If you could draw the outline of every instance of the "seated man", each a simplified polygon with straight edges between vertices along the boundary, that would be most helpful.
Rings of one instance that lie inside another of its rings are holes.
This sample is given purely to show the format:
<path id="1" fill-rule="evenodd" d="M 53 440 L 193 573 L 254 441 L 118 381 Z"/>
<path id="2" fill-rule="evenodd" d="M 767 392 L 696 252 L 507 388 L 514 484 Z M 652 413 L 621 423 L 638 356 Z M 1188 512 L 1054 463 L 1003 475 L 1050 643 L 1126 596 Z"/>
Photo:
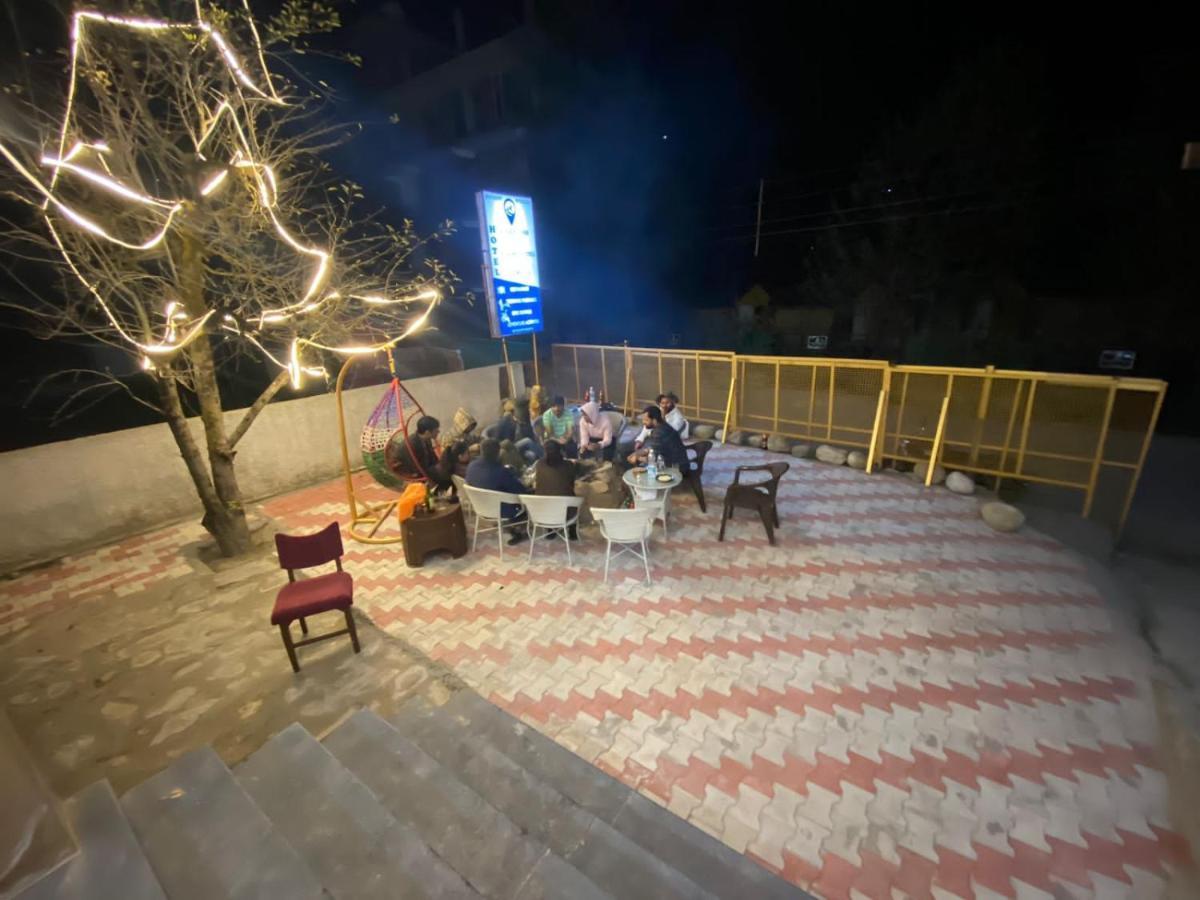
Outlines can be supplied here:
<path id="1" fill-rule="evenodd" d="M 545 411 L 542 418 L 544 433 L 544 440 L 546 444 L 553 442 L 561 444 L 564 457 L 575 458 L 579 454 L 575 438 L 575 418 L 565 410 L 565 400 L 560 394 L 553 398 L 550 408 Z"/>
<path id="2" fill-rule="evenodd" d="M 581 458 L 593 453 L 598 459 L 611 458 L 613 450 L 613 430 L 610 418 L 601 412 L 596 402 L 590 401 L 582 406 L 581 410 L 579 450 Z"/>
<path id="3" fill-rule="evenodd" d="M 635 465 L 644 465 L 652 450 L 662 459 L 664 466 L 678 468 L 681 474 L 685 475 L 691 470 L 691 463 L 679 433 L 665 422 L 661 409 L 657 406 L 647 406 L 643 413 L 644 430 L 649 436 L 643 445 L 628 456 L 628 463 Z"/>
<path id="4" fill-rule="evenodd" d="M 545 457 L 537 462 L 534 469 L 535 493 L 542 496 L 575 496 L 575 481 L 577 474 L 577 464 L 563 457 L 561 445 L 552 442 L 547 445 Z M 569 531 L 572 540 L 578 540 L 576 526 L 572 525 Z"/>
<path id="5" fill-rule="evenodd" d="M 542 457 L 544 451 L 535 434 L 529 415 L 528 401 L 519 400 L 515 402 L 506 402 L 504 412 L 495 427 L 495 437 L 502 441 L 511 441 L 526 461 L 531 463 Z"/>
<path id="6" fill-rule="evenodd" d="M 677 395 L 672 392 L 668 392 L 658 398 L 660 410 L 663 414 L 665 422 L 677 431 L 682 441 L 687 441 L 690 431 L 690 425 L 677 406 L 679 399 Z"/>
<path id="7" fill-rule="evenodd" d="M 450 476 L 453 472 L 453 458 L 449 459 L 446 469 L 441 466 L 436 444 L 440 429 L 440 423 L 436 418 L 426 415 L 419 418 L 416 424 L 416 434 L 408 437 L 399 432 L 391 438 L 385 450 L 385 461 L 389 469 L 401 477 L 411 480 L 425 480 L 436 490 L 445 490 L 451 486 Z"/>
<path id="8" fill-rule="evenodd" d="M 687 440 L 690 430 L 690 424 L 677 408 L 678 398 L 674 393 L 660 393 L 656 399 L 656 403 L 666 423 L 672 427 L 679 433 L 681 440 Z M 644 427 L 635 441 L 635 449 L 640 449 L 649 437 L 650 430 Z"/>
<path id="9" fill-rule="evenodd" d="M 483 489 L 515 494 L 527 493 L 527 489 L 512 471 L 500 463 L 500 442 L 489 437 L 480 443 L 481 456 L 468 465 L 466 475 L 466 485 Z M 503 503 L 501 507 L 501 514 L 506 519 L 524 520 L 525 516 L 524 509 L 515 504 Z M 510 545 L 516 544 L 526 539 L 528 533 L 522 528 L 513 533 L 509 540 Z"/>

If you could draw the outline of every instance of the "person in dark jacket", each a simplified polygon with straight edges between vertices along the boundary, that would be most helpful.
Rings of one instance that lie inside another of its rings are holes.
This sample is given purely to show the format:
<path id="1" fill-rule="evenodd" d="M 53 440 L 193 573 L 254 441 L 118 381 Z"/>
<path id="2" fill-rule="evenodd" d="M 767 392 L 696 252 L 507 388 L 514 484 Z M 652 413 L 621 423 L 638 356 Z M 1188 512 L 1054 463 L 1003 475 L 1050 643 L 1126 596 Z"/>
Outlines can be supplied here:
<path id="1" fill-rule="evenodd" d="M 574 485 L 577 474 L 576 463 L 563 457 L 562 444 L 551 443 L 546 446 L 546 457 L 535 464 L 534 471 L 536 494 L 546 496 L 575 496 Z"/>
<path id="2" fill-rule="evenodd" d="M 544 456 L 543 446 L 539 443 L 529 415 L 529 402 L 520 400 L 511 405 L 507 404 L 502 416 L 495 426 L 495 437 L 502 442 L 506 440 L 511 441 L 517 450 L 529 464 Z"/>
<path id="3" fill-rule="evenodd" d="M 577 476 L 577 464 L 563 456 L 562 445 L 552 442 L 546 445 L 544 458 L 537 462 L 534 469 L 535 493 L 542 496 L 575 496 L 575 480 Z M 572 540 L 578 540 L 577 525 L 571 525 L 569 533 Z"/>
<path id="4" fill-rule="evenodd" d="M 446 466 L 436 450 L 436 442 L 440 432 L 440 422 L 434 417 L 426 415 L 419 418 L 416 424 L 416 434 L 406 438 L 403 433 L 398 433 L 391 438 L 385 450 L 385 460 L 390 470 L 406 480 L 425 480 L 437 491 L 447 490 L 451 485 L 450 475 L 454 472 L 454 457 L 445 460 Z"/>
<path id="5" fill-rule="evenodd" d="M 527 489 L 512 471 L 500 462 L 500 442 L 489 437 L 480 443 L 480 457 L 467 465 L 466 482 L 469 486 L 490 490 L 514 494 L 528 493 Z M 504 502 L 501 506 L 501 513 L 504 518 L 523 522 L 526 512 L 518 505 Z M 527 532 L 523 528 L 516 531 L 509 540 L 510 545 L 519 543 L 527 538 Z"/>
<path id="6" fill-rule="evenodd" d="M 666 423 L 660 407 L 651 405 L 645 408 L 642 419 L 644 427 L 649 433 L 645 443 L 628 457 L 628 462 L 634 465 L 644 465 L 651 451 L 656 452 L 666 466 L 678 468 L 681 474 L 687 475 L 691 468 L 691 463 L 678 431 Z"/>

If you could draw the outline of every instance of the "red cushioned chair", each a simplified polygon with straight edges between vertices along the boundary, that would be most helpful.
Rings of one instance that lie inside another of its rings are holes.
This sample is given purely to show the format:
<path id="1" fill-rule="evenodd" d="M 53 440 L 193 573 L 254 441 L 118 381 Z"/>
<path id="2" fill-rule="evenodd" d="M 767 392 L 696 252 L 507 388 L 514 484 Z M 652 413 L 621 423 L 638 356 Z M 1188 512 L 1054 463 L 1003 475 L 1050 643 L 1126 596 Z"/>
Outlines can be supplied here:
<path id="1" fill-rule="evenodd" d="M 342 570 L 341 559 L 344 552 L 338 524 L 334 522 L 316 534 L 300 536 L 276 534 L 275 539 L 280 566 L 288 571 L 289 583 L 278 592 L 270 622 L 278 626 L 294 672 L 300 671 L 295 648 L 346 634 L 350 636 L 355 653 L 361 652 L 351 608 L 353 604 L 353 584 L 351 575 Z M 306 616 L 340 609 L 345 616 L 346 628 L 293 643 L 290 627 L 292 621 L 299 619 L 302 634 L 308 635 Z M 296 581 L 295 570 L 326 564 L 332 561 L 336 563 L 337 571 Z"/>

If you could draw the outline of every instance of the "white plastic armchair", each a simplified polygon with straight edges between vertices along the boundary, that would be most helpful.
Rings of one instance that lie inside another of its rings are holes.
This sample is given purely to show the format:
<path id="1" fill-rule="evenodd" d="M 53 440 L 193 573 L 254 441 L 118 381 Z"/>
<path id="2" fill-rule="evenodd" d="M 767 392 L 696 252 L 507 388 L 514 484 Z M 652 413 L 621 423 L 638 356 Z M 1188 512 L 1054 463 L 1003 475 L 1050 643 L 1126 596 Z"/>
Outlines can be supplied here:
<path id="1" fill-rule="evenodd" d="M 665 541 L 669 538 L 668 529 L 668 516 L 669 492 L 659 492 L 655 498 L 642 497 L 636 489 L 633 493 L 635 509 L 645 509 L 652 512 L 652 521 L 661 521 L 663 529 L 663 537 Z"/>
<path id="2" fill-rule="evenodd" d="M 608 509 L 592 508 L 591 511 L 599 525 L 602 534 L 607 542 L 605 560 L 604 580 L 607 584 L 613 544 L 617 544 L 620 548 L 615 556 L 619 556 L 623 553 L 629 553 L 642 560 L 645 568 L 647 585 L 651 584 L 647 544 L 654 521 L 655 510 L 648 508 L 628 509 Z"/>
<path id="3" fill-rule="evenodd" d="M 465 480 L 462 476 L 455 474 L 451 474 L 451 480 L 455 488 L 455 492 L 465 516 L 474 517 L 474 510 L 469 497 L 466 492 L 466 487 Z"/>
<path id="4" fill-rule="evenodd" d="M 528 515 L 530 542 L 529 558 L 531 561 L 539 534 L 561 534 L 567 551 L 568 565 L 572 564 L 569 531 L 570 527 L 578 522 L 579 510 L 583 501 L 581 497 L 529 495 L 521 494 L 520 500 Z"/>
<path id="5" fill-rule="evenodd" d="M 511 517 L 506 519 L 502 513 L 501 505 L 505 503 L 516 505 L 520 505 L 519 495 L 464 485 L 464 490 L 475 513 L 475 523 L 473 532 L 472 551 L 476 550 L 478 535 L 482 532 L 497 531 L 500 558 L 504 556 L 504 527 L 522 527 L 525 520 Z M 494 523 L 482 528 L 481 523 Z"/>

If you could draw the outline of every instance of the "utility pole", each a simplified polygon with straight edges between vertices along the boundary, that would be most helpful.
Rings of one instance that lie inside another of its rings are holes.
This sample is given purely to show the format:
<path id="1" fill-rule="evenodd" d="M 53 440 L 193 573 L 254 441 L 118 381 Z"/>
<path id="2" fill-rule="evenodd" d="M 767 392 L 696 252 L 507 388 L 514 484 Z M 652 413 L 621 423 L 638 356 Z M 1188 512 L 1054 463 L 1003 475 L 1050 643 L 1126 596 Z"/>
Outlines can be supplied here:
<path id="1" fill-rule="evenodd" d="M 760 178 L 758 197 L 755 239 L 754 252 L 754 257 L 757 258 L 759 254 L 760 237 L 761 229 L 764 188 L 764 179 Z"/>

